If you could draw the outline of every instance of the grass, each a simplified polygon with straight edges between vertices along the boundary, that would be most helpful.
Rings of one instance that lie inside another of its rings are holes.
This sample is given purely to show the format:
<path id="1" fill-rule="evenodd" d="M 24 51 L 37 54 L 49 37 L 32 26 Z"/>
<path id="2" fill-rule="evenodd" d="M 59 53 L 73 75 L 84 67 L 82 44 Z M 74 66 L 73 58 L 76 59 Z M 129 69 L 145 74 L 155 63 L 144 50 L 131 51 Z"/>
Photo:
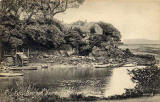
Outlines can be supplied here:
<path id="1" fill-rule="evenodd" d="M 89 96 L 87 97 L 82 94 L 75 94 L 77 93 L 72 94 L 68 97 L 64 98 L 65 97 L 61 97 L 55 94 L 54 93 L 51 89 L 45 89 L 39 90 L 35 88 L 33 83 L 29 82 L 27 84 L 17 83 L 16 84 L 16 88 L 12 89 L 2 90 L 0 90 L 0 102 L 58 102 L 75 101 L 89 101 L 100 100 L 100 98 L 92 96 Z"/>
<path id="2" fill-rule="evenodd" d="M 49 91 L 51 90 L 43 89 L 40 91 L 34 87 L 34 84 L 29 82 L 30 83 L 24 84 L 20 83 L 16 83 L 16 88 L 12 89 L 5 90 L 1 90 L 1 94 L 6 97 L 6 96 L 9 98 L 3 98 L 2 96 L 3 100 L 6 100 L 3 102 L 7 102 L 9 99 L 9 102 L 46 102 L 44 101 L 43 100 L 50 96 L 56 100 L 59 98 L 59 97 L 51 92 Z"/>

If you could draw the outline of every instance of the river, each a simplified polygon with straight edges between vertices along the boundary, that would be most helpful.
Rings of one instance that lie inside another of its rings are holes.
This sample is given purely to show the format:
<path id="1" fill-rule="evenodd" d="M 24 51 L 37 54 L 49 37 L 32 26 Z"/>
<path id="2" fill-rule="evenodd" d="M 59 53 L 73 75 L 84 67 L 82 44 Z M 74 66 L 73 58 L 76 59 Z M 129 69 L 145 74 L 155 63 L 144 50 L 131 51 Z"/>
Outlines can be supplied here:
<path id="1" fill-rule="evenodd" d="M 44 69 L 40 69 L 32 71 L 23 71 L 24 75 L 25 76 L 19 77 L 9 77 L 11 78 L 4 77 L 0 77 L 0 88 L 5 89 L 12 88 L 16 88 L 17 83 L 24 83 L 22 84 L 30 83 L 34 83 L 36 88 L 41 89 L 45 88 L 47 89 L 51 89 L 57 94 L 62 97 L 67 97 L 71 94 L 76 93 L 82 94 L 86 96 L 109 97 L 107 96 L 118 95 L 122 94 L 125 92 L 125 88 L 134 88 L 135 84 L 132 82 L 127 70 L 131 70 L 135 67 L 129 67 L 109 68 L 56 68 L 50 67 L 52 68 Z"/>

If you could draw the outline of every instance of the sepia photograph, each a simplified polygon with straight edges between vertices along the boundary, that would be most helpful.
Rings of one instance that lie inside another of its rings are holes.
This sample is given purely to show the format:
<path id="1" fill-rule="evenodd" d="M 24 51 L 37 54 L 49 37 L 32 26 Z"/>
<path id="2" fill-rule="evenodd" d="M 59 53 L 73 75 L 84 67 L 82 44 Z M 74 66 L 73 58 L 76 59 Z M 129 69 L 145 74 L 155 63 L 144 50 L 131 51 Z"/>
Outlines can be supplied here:
<path id="1" fill-rule="evenodd" d="M 160 0 L 0 0 L 0 102 L 160 102 Z"/>

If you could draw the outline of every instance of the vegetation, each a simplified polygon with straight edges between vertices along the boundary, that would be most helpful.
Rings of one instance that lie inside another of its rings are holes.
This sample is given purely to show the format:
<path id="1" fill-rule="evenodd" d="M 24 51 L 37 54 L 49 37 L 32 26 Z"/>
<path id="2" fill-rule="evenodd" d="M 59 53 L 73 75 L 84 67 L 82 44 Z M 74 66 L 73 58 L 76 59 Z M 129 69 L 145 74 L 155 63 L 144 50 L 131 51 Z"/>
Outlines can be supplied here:
<path id="1" fill-rule="evenodd" d="M 117 95 L 109 97 L 108 99 L 117 99 L 132 98 L 146 96 L 152 96 L 160 93 L 160 84 L 159 86 L 160 80 L 160 70 L 157 66 L 153 65 L 154 66 L 147 66 L 146 68 L 140 69 L 134 69 L 130 71 L 129 72 L 129 73 L 131 76 L 133 82 L 137 84 L 136 85 L 134 89 L 126 89 L 126 92 L 125 93 L 121 95 Z"/>
<path id="2" fill-rule="evenodd" d="M 129 62 L 134 62 L 138 65 L 141 65 L 144 66 L 142 65 L 147 66 L 152 66 L 156 64 L 157 63 L 156 59 L 154 55 L 144 54 L 134 54 L 136 55 L 128 53 L 126 54 L 130 55 L 128 59 L 126 60 Z"/>
<path id="3" fill-rule="evenodd" d="M 141 96 L 147 94 L 155 94 L 160 92 L 160 81 L 159 77 L 160 75 L 160 71 L 157 66 L 154 66 L 155 62 L 155 57 L 150 55 L 133 55 L 129 49 L 123 50 L 119 49 L 118 46 L 121 42 L 121 36 L 120 31 L 111 24 L 103 22 L 87 22 L 81 21 L 75 22 L 70 25 L 66 25 L 59 21 L 53 18 L 55 15 L 62 12 L 65 12 L 67 8 L 76 7 L 82 4 L 84 0 L 1 0 L 0 24 L 0 62 L 2 57 L 2 44 L 4 49 L 10 52 L 16 49 L 22 52 L 22 48 L 26 49 L 29 48 L 33 50 L 33 51 L 37 50 L 42 51 L 47 50 L 47 51 L 51 50 L 56 52 L 58 50 L 60 53 L 60 55 L 64 55 L 60 51 L 62 47 L 71 47 L 72 50 L 75 50 L 75 55 L 85 56 L 89 56 L 91 57 L 80 58 L 75 60 L 71 57 L 59 57 L 55 60 L 51 59 L 53 61 L 61 63 L 68 63 L 72 64 L 87 63 L 97 62 L 106 63 L 112 63 L 112 64 L 125 62 L 128 57 L 128 61 L 134 62 L 136 61 L 138 65 L 151 65 L 144 69 L 140 69 L 132 70 L 130 73 L 132 76 L 133 81 L 137 83 L 136 89 L 127 89 L 125 94 L 121 96 L 115 96 L 110 98 L 117 98 L 136 97 Z M 52 90 L 42 89 L 44 90 L 38 90 L 30 83 L 28 84 L 17 84 L 16 90 L 10 89 L 5 91 L 5 95 L 9 97 L 8 101 L 10 102 L 14 101 L 21 102 L 42 102 L 72 100 L 72 101 L 79 100 L 77 101 L 86 100 L 90 101 L 100 99 L 96 97 L 86 97 L 81 94 L 72 94 L 67 98 L 61 98 L 53 93 Z M 50 58 L 39 54 L 40 55 L 48 59 Z M 2 64 L 0 67 L 5 67 Z M 65 54 L 68 51 L 64 51 Z M 36 56 L 39 60 L 41 59 Z"/>
<path id="4" fill-rule="evenodd" d="M 2 7 L 1 8 L 1 12 L 6 15 L 12 15 L 18 18 L 20 18 L 22 16 L 22 12 L 24 14 L 25 12 L 26 17 L 26 21 L 29 21 L 33 16 L 35 17 L 37 15 L 45 17 L 43 18 L 48 18 L 48 15 L 51 20 L 56 14 L 60 13 L 65 12 L 67 8 L 76 7 L 80 7 L 78 6 L 84 2 L 84 0 L 2 0 L 1 3 Z"/>
<path id="5" fill-rule="evenodd" d="M 34 86 L 34 84 L 29 82 L 29 83 L 24 84 L 20 83 L 16 83 L 16 88 L 12 89 L 5 90 L 1 90 L 1 93 L 0 94 L 5 93 L 4 95 L 6 95 L 1 98 L 6 102 L 8 101 L 9 102 L 49 102 L 48 99 L 48 97 L 52 97 L 53 102 L 54 101 L 56 101 L 60 100 L 60 97 L 56 95 L 52 92 L 51 91 L 46 89 L 42 89 L 41 91 L 37 90 Z"/>
<path id="6" fill-rule="evenodd" d="M 120 32 L 112 25 L 107 23 L 101 22 L 93 23 L 95 22 L 89 22 L 91 23 L 80 21 L 76 22 L 70 25 L 66 25 L 59 21 L 53 18 L 56 14 L 60 13 L 65 12 L 67 8 L 75 7 L 79 7 L 85 0 L 1 0 L 0 25 L 4 28 L 1 30 L 2 38 L 2 43 L 4 46 L 3 50 L 10 52 L 15 51 L 17 48 L 20 52 L 23 49 L 44 50 L 48 50 L 52 49 L 54 50 L 58 50 L 65 45 L 69 45 L 75 50 L 75 54 L 85 56 L 98 54 L 97 51 L 93 51 L 99 49 L 103 54 L 104 52 L 105 57 L 120 57 L 124 56 L 124 52 L 119 49 L 119 51 L 117 47 L 119 45 L 121 37 Z M 97 53 L 92 54 L 94 52 Z"/>
<path id="7" fill-rule="evenodd" d="M 34 48 L 33 46 L 37 45 L 40 50 L 41 48 L 46 46 L 46 48 L 58 48 L 56 47 L 61 45 L 60 44 L 64 42 L 62 34 L 63 34 L 62 31 L 64 31 L 60 22 L 56 20 L 53 20 L 53 18 L 56 14 L 64 12 L 69 8 L 78 7 L 85 1 L 83 0 L 1 0 L 0 3 L 0 27 L 1 31 L 0 34 L 2 36 L 0 42 L 3 45 L 8 47 L 2 49 L 11 51 L 10 50 L 18 48 L 19 49 L 26 47 L 28 44 L 27 49 L 31 45 L 33 44 L 32 48 Z M 29 26 L 32 25 L 33 29 Z M 29 43 L 29 40 L 31 40 L 31 43 Z M 50 27 L 48 26 L 51 25 Z M 41 39 L 42 41 L 39 40 Z"/>
<path id="8" fill-rule="evenodd" d="M 16 83 L 16 88 L 12 89 L 4 90 L 0 90 L 0 100 L 3 100 L 5 102 L 58 102 L 75 101 L 89 101 L 102 100 L 102 99 L 97 97 L 91 96 L 89 96 L 87 97 L 82 94 L 72 94 L 68 97 L 60 97 L 53 92 L 52 89 L 46 89 L 38 90 L 35 86 L 34 88 L 34 84 L 29 82 L 30 83 L 24 84 L 20 83 Z M 1 94 L 3 94 L 2 98 L 1 95 Z"/>
<path id="9" fill-rule="evenodd" d="M 132 75 L 132 80 L 137 83 L 137 85 L 135 89 L 140 91 L 143 95 L 146 94 L 153 94 L 160 93 L 160 84 L 159 86 L 160 80 L 160 76 L 159 78 L 160 74 L 160 70 L 157 66 L 153 65 L 155 66 L 149 66 L 143 69 L 136 69 L 132 70 L 130 74 Z"/>
<path id="10" fill-rule="evenodd" d="M 98 27 L 103 31 L 102 34 L 95 34 L 92 32 L 87 32 L 79 26 L 73 27 L 76 25 L 72 25 L 72 27 L 68 29 L 68 27 L 59 21 L 55 19 L 41 18 L 36 19 L 32 19 L 28 21 L 26 25 L 24 25 L 25 20 L 21 20 L 18 18 L 12 15 L 6 16 L 8 15 L 2 15 L 0 21 L 1 19 L 1 25 L 6 28 L 2 30 L 2 42 L 5 47 L 7 47 L 3 49 L 6 49 L 10 51 L 17 48 L 17 49 L 21 51 L 23 49 L 21 48 L 40 49 L 38 50 L 47 49 L 59 49 L 62 45 L 66 45 L 67 44 L 71 45 L 72 49 L 75 49 L 78 55 L 87 56 L 93 51 L 94 46 L 98 47 L 103 50 L 110 51 L 113 49 L 117 49 L 117 46 L 120 41 L 120 32 L 110 24 L 100 22 L 98 23 L 90 23 L 84 22 L 85 25 L 89 25 L 92 26 L 86 30 L 90 31 L 97 28 Z M 105 27 L 101 28 L 102 27 L 97 24 L 102 24 L 100 23 L 105 24 Z M 107 36 L 107 31 L 105 31 L 105 29 L 113 29 L 110 31 L 108 31 L 109 36 L 108 34 Z M 95 28 L 94 25 L 98 25 Z"/>

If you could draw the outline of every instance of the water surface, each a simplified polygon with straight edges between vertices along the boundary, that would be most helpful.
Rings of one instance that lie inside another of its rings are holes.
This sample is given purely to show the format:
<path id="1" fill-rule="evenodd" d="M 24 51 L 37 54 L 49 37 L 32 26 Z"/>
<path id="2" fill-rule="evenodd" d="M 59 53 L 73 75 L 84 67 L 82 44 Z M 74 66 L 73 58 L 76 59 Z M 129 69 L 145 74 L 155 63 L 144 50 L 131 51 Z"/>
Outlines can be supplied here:
<path id="1" fill-rule="evenodd" d="M 134 84 L 131 80 L 129 75 L 127 69 L 132 69 L 135 67 L 130 67 L 110 68 L 62 68 L 53 68 L 51 67 L 47 69 L 40 69 L 33 71 L 23 71 L 24 75 L 25 76 L 19 77 L 14 77 L 10 78 L 0 77 L 0 83 L 1 81 L 0 87 L 5 89 L 10 88 L 15 88 L 16 84 L 20 82 L 21 83 L 25 83 L 23 84 L 30 82 L 34 83 L 36 88 L 41 89 L 45 88 L 48 89 L 52 89 L 54 92 L 62 97 L 67 97 L 71 94 L 73 93 L 77 93 L 82 94 L 86 96 L 91 96 L 106 97 L 114 95 L 119 95 L 125 92 L 125 88 L 133 88 Z"/>

